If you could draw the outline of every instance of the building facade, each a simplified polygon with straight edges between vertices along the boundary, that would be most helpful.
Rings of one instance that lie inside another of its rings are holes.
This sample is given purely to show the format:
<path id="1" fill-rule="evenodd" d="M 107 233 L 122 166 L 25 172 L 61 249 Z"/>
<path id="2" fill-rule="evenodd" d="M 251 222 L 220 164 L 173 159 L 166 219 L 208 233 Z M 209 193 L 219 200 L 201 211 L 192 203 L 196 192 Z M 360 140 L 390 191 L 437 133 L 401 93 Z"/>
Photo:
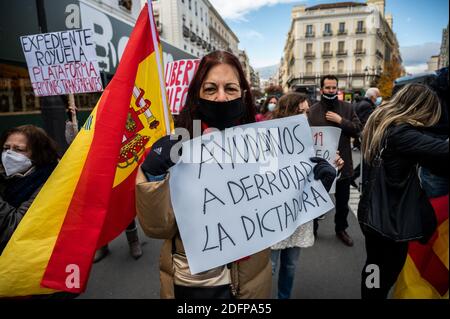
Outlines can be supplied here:
<path id="1" fill-rule="evenodd" d="M 392 30 L 393 19 L 391 15 L 385 15 L 385 0 L 367 0 L 367 3 L 348 2 L 325 4 L 308 7 L 301 5 L 294 7 L 292 11 L 292 23 L 288 33 L 284 51 L 283 63 L 279 72 L 282 85 L 285 90 L 303 88 L 317 90 L 320 85 L 320 77 L 326 74 L 335 74 L 339 80 L 339 88 L 351 94 L 356 92 L 360 94 L 378 80 L 381 75 L 385 62 L 395 59 L 401 64 L 401 59 L 398 42 Z"/>
<path id="2" fill-rule="evenodd" d="M 158 29 L 161 37 L 171 44 L 196 56 L 200 57 L 214 50 L 226 50 L 238 55 L 238 46 L 239 40 L 208 0 L 153 0 L 153 6 L 154 14 Z"/>
<path id="3" fill-rule="evenodd" d="M 438 68 L 442 68 L 448 66 L 449 64 L 449 34 L 448 25 L 447 28 L 443 29 L 442 36 L 441 49 L 440 47 L 439 63 Z"/>
<path id="4" fill-rule="evenodd" d="M 251 77 L 251 68 L 248 57 L 245 50 L 239 50 L 239 55 L 238 53 L 239 60 L 241 64 L 247 81 L 250 81 Z"/>
<path id="5" fill-rule="evenodd" d="M 429 60 L 427 62 L 427 71 L 434 71 L 438 69 L 439 68 L 440 56 L 438 55 L 433 55 L 435 56 L 431 56 Z"/>

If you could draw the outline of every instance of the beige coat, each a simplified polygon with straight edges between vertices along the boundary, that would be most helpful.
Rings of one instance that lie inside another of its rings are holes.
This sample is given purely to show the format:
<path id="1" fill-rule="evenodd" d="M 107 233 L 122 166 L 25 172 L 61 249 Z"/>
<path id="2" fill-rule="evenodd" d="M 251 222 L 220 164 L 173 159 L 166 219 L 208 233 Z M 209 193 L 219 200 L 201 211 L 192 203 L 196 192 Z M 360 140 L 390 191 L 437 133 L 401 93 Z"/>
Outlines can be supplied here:
<path id="1" fill-rule="evenodd" d="M 173 278 L 174 274 L 174 267 L 172 259 L 172 244 L 174 236 L 175 238 L 175 252 L 184 254 L 184 248 L 178 230 L 170 198 L 170 191 L 168 177 L 164 180 L 159 182 L 148 182 L 145 176 L 139 168 L 136 183 L 136 201 L 137 215 L 141 225 L 146 235 L 153 238 L 166 239 L 161 249 L 160 264 L 161 298 L 174 298 Z M 270 248 L 250 256 L 250 258 L 237 262 L 233 262 L 231 268 L 231 277 L 233 292 L 236 298 L 270 298 L 271 294 L 271 285 L 272 279 L 271 275 Z"/>

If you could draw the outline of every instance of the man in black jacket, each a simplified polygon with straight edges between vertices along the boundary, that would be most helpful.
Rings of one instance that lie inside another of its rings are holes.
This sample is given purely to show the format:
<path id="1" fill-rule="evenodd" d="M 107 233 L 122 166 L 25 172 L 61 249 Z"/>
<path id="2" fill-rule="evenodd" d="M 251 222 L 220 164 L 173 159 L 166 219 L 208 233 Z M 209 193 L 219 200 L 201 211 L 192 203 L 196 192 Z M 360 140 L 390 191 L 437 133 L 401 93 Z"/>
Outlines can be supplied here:
<path id="1" fill-rule="evenodd" d="M 364 129 L 366 123 L 369 117 L 375 109 L 375 108 L 381 104 L 382 98 L 379 89 L 374 87 L 372 87 L 367 90 L 364 98 L 360 102 L 356 104 L 354 108 L 355 112 L 359 119 L 362 125 L 362 129 Z M 354 168 L 354 173 L 351 179 L 351 185 L 356 188 L 357 188 L 355 181 L 360 175 L 360 165 L 359 163 L 355 169 Z M 355 138 L 353 146 L 360 148 L 360 137 Z"/>
<path id="2" fill-rule="evenodd" d="M 351 137 L 357 138 L 361 130 L 361 124 L 351 105 L 346 102 L 338 100 L 337 96 L 338 80 L 334 75 L 325 75 L 321 80 L 321 90 L 322 96 L 320 101 L 311 106 L 308 119 L 311 126 L 332 126 L 340 128 L 342 130 L 339 142 L 338 148 L 340 155 L 344 161 L 344 166 L 341 171 L 340 177 L 336 183 L 336 191 L 335 195 L 336 199 L 335 229 L 337 237 L 348 246 L 353 246 L 353 239 L 347 234 L 346 229 L 348 227 L 347 218 L 349 210 L 348 204 L 350 193 L 350 181 L 353 174 L 352 154 L 350 142 Z M 317 220 L 314 221 L 314 232 L 317 233 L 318 224 Z"/>

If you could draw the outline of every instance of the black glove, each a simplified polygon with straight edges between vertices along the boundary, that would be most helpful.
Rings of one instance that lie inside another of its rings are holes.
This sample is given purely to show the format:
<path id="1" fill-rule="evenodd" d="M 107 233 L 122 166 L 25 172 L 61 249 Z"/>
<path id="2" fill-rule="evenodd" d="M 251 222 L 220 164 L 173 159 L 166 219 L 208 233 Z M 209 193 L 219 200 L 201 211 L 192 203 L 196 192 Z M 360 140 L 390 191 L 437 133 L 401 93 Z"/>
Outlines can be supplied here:
<path id="1" fill-rule="evenodd" d="M 174 145 L 178 143 L 181 138 L 176 138 L 176 136 L 167 135 L 163 137 L 158 140 L 153 144 L 151 149 L 141 166 L 142 170 L 147 173 L 154 176 L 158 176 L 166 173 L 169 168 L 175 165 L 170 156 L 171 150 Z M 181 147 L 179 153 L 178 155 L 181 155 Z"/>
<path id="2" fill-rule="evenodd" d="M 327 192 L 329 192 L 334 181 L 336 177 L 336 169 L 324 159 L 319 157 L 313 157 L 309 159 L 314 163 L 318 163 L 314 166 L 313 170 L 314 174 L 314 179 L 318 180 L 322 180 L 321 181 Z"/>

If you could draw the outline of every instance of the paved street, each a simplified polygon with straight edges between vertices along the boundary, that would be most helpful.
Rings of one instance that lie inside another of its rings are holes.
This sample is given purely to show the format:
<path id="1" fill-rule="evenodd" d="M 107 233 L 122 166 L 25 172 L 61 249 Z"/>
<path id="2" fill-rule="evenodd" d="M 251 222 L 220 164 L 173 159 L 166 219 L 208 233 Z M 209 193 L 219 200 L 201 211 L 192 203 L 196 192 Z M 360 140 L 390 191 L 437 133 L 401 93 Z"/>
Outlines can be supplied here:
<path id="1" fill-rule="evenodd" d="M 292 298 L 305 299 L 334 299 L 338 298 L 347 299 L 360 298 L 360 274 L 365 258 L 363 237 L 356 219 L 356 210 L 358 202 L 359 194 L 355 188 L 351 187 L 351 193 L 350 206 L 352 211 L 348 218 L 349 225 L 348 232 L 353 238 L 355 243 L 354 247 L 347 247 L 336 238 L 334 230 L 334 211 L 327 213 L 325 219 L 320 221 L 318 236 L 314 246 L 301 250 L 294 286 Z M 104 298 L 122 299 L 135 298 L 146 298 L 155 299 L 159 298 L 159 251 L 163 240 L 148 239 L 139 228 L 144 255 L 136 261 L 129 254 L 128 245 L 124 233 L 110 243 L 111 254 L 98 263 L 94 264 L 86 292 L 77 298 L 83 299 Z M 353 152 L 355 167 L 359 161 L 359 154 Z M 276 278 L 273 278 L 273 296 L 276 297 Z"/>

